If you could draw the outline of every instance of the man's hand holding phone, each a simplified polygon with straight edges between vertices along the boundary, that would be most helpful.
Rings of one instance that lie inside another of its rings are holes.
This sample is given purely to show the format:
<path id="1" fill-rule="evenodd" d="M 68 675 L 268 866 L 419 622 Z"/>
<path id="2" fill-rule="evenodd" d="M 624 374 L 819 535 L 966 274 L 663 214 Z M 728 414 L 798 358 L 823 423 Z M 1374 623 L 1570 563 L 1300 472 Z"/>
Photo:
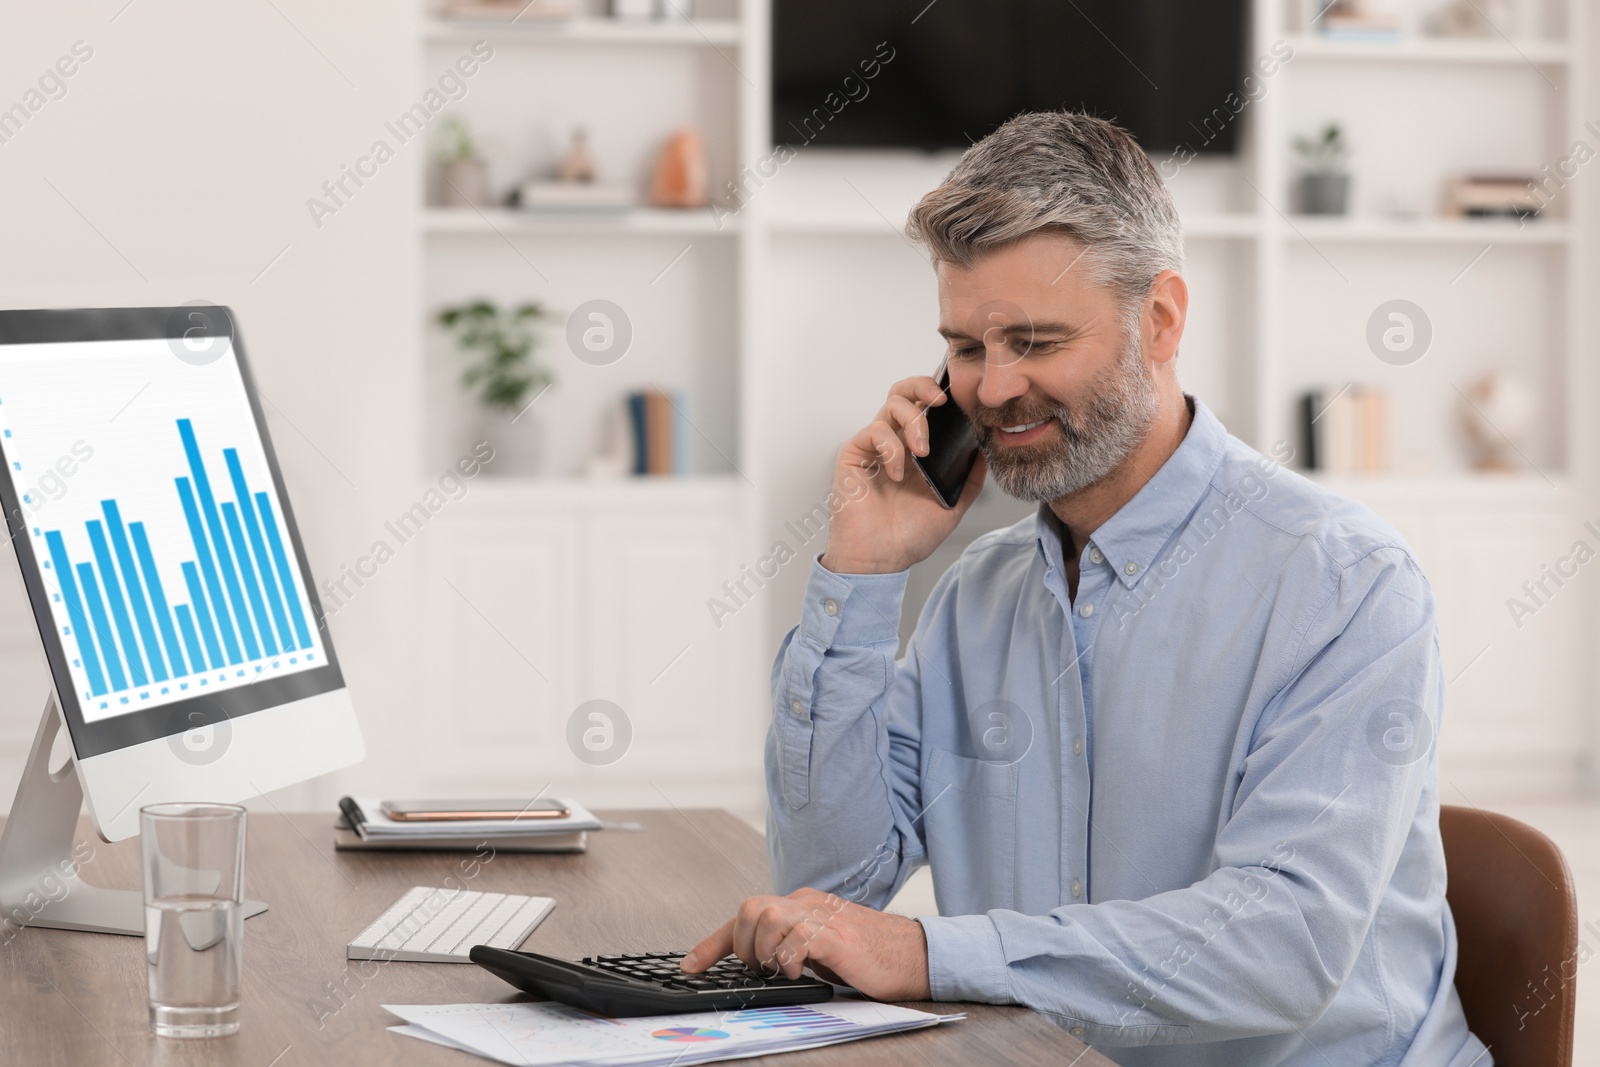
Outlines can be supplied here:
<path id="1" fill-rule="evenodd" d="M 950 535 L 982 489 L 987 468 L 979 454 L 953 507 L 946 507 L 914 467 L 914 457 L 928 457 L 932 446 L 926 409 L 954 403 L 933 377 L 918 376 L 896 383 L 874 421 L 849 440 L 839 452 L 833 479 L 835 498 L 850 501 L 832 517 L 829 543 L 820 563 L 835 573 L 858 574 L 897 573 L 925 559 Z"/>

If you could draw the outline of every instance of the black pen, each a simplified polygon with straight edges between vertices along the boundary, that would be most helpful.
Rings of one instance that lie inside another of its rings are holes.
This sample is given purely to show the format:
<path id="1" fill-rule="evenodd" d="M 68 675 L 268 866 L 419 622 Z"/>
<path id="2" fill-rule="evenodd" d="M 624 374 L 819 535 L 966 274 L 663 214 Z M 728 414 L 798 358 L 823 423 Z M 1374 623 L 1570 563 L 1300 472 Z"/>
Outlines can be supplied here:
<path id="1" fill-rule="evenodd" d="M 338 803 L 339 807 L 351 829 L 356 832 L 361 839 L 366 840 L 365 825 L 366 821 L 364 815 L 359 806 L 350 796 L 340 797 Z"/>

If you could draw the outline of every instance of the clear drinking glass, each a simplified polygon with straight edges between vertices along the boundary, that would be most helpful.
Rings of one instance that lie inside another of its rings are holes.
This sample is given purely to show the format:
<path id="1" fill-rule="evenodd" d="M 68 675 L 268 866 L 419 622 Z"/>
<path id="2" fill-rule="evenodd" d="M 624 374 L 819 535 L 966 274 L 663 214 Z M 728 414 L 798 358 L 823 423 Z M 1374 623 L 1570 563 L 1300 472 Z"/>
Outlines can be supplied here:
<path id="1" fill-rule="evenodd" d="M 203 803 L 163 803 L 141 808 L 141 823 L 148 985 L 151 1027 L 159 1037 L 210 1037 L 238 1032 L 242 954 L 242 879 L 246 832 L 246 809 L 237 805 Z"/>

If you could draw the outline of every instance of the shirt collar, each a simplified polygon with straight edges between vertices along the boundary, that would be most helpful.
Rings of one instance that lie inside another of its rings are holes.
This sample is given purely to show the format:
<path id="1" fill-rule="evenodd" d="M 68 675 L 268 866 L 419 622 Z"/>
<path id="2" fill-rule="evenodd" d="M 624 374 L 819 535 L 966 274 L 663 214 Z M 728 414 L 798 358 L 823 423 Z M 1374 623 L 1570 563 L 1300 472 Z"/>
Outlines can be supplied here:
<path id="1" fill-rule="evenodd" d="M 1131 589 L 1138 584 L 1169 540 L 1190 515 L 1209 486 L 1220 463 L 1227 439 L 1227 430 L 1199 398 L 1184 394 L 1194 413 L 1191 424 L 1180 445 L 1142 488 L 1090 536 L 1090 545 L 1098 549 L 1123 585 Z M 1049 570 L 1055 569 L 1062 559 L 1064 547 L 1063 530 L 1046 503 L 1040 507 L 1036 520 L 1037 542 Z"/>

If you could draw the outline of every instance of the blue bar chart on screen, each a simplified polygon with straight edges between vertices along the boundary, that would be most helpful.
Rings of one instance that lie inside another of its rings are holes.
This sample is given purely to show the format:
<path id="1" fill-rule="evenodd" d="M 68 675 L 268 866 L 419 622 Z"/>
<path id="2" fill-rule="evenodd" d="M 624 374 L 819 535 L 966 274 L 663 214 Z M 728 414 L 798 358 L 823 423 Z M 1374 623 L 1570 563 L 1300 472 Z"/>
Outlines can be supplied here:
<path id="1" fill-rule="evenodd" d="M 249 400 L 227 358 L 201 367 L 174 357 L 165 341 L 84 342 L 69 357 L 83 361 L 82 374 L 62 376 L 60 345 L 47 357 L 25 345 L 7 346 L 5 390 L 0 395 L 0 437 L 86 720 L 108 717 L 322 666 L 326 660 L 314 614 L 265 455 L 253 436 L 229 441 L 249 420 Z M 34 417 L 65 402 L 82 409 L 75 433 L 94 426 L 92 437 L 66 441 L 56 421 Z"/>
<path id="2" fill-rule="evenodd" d="M 91 697 L 129 701 L 124 692 L 150 689 L 154 683 L 174 683 L 179 691 L 261 673 L 284 658 L 289 666 L 315 661 L 305 607 L 288 564 L 281 531 L 266 493 L 250 493 L 235 448 L 222 451 L 235 499 L 218 504 L 190 420 L 178 419 L 175 425 L 189 463 L 189 474 L 174 478 L 175 492 L 185 512 L 187 540 L 180 551 L 191 556 L 180 564 L 186 576 L 198 565 L 205 578 L 205 587 L 186 579 L 185 589 L 194 604 L 169 603 L 144 522 L 124 522 L 116 499 L 100 500 L 101 518 L 86 520 L 83 530 L 93 550 L 93 562 L 73 562 L 60 529 L 43 530 L 48 552 L 45 569 L 55 571 Z M 198 617 L 209 657 L 196 639 L 193 617 Z M 113 626 L 105 626 L 105 601 L 110 601 Z M 226 654 L 218 653 L 218 633 Z"/>

